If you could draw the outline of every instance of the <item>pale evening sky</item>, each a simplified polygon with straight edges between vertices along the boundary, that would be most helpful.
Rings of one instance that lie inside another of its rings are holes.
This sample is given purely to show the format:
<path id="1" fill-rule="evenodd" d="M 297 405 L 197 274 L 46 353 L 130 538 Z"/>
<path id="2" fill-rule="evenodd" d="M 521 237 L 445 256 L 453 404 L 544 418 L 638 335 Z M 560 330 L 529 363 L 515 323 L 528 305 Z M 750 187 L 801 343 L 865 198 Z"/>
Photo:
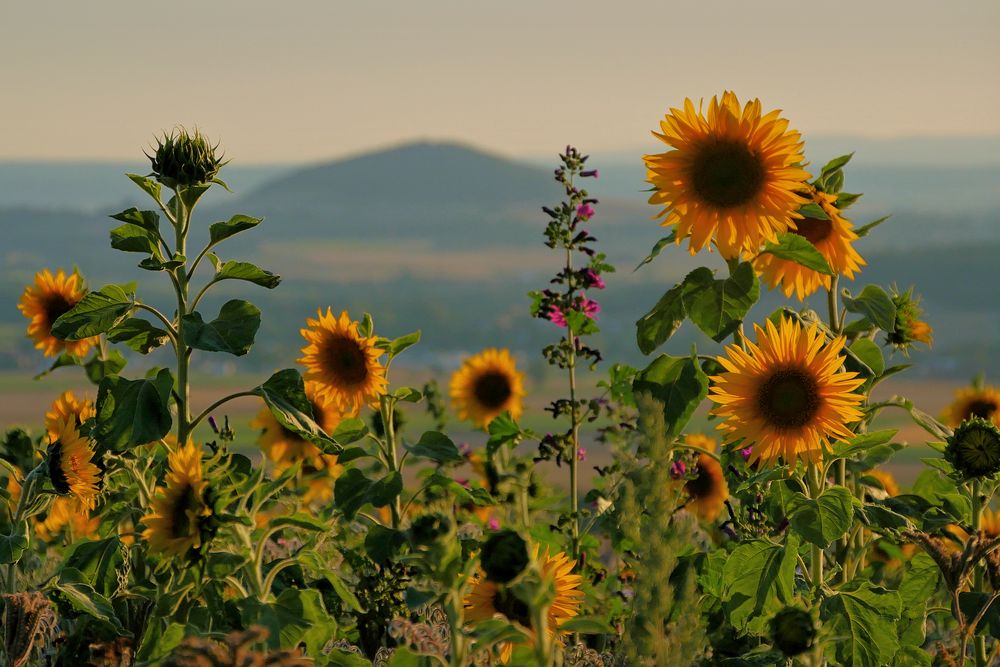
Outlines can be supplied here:
<path id="1" fill-rule="evenodd" d="M 179 124 L 198 125 L 242 163 L 312 161 L 411 139 L 456 139 L 511 155 L 549 153 L 570 141 L 597 151 L 649 146 L 649 132 L 669 106 L 732 88 L 742 97 L 759 96 L 766 108 L 780 107 L 803 133 L 872 136 L 1000 135 L 1000 39 L 1000 2 L 988 0 L 945 2 L 924 0 L 697 2 L 577 0 L 573 2 L 444 0 L 389 2 L 210 0 L 151 3 L 130 0 L 6 2 L 0 12 L 1 159 L 132 159 L 154 132 Z"/>

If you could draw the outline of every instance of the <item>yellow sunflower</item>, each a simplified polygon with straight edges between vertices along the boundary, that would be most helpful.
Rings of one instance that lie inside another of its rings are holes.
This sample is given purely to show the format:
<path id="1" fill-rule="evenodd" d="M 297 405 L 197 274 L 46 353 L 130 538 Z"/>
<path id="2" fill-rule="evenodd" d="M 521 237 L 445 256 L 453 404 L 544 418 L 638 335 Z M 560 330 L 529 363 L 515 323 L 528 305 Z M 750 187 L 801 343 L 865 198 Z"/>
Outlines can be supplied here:
<path id="1" fill-rule="evenodd" d="M 878 469 L 873 469 L 864 473 L 864 475 L 873 478 L 878 481 L 886 495 L 890 497 L 899 495 L 899 486 L 892 474 L 886 471 Z"/>
<path id="2" fill-rule="evenodd" d="M 269 459 L 282 469 L 299 461 L 318 457 L 323 453 L 317 446 L 281 425 L 265 404 L 250 425 L 261 430 L 258 443 Z M 331 403 L 323 403 L 317 400 L 318 392 L 314 383 L 307 383 L 305 387 L 307 397 L 309 398 L 316 421 L 327 433 L 332 433 L 341 420 L 340 414 L 336 411 Z"/>
<path id="3" fill-rule="evenodd" d="M 201 446 L 190 443 L 168 454 L 169 471 L 166 478 L 166 487 L 159 489 L 151 504 L 151 512 L 140 519 L 146 526 L 143 535 L 153 552 L 183 556 L 191 549 L 199 549 L 202 543 L 202 525 L 212 512 L 206 501 L 208 482 L 203 479 Z"/>
<path id="4" fill-rule="evenodd" d="M 318 311 L 318 319 L 307 318 L 308 328 L 300 330 L 308 345 L 301 350 L 304 356 L 298 361 L 306 366 L 305 380 L 315 384 L 315 400 L 332 404 L 336 410 L 346 416 L 355 416 L 365 404 L 376 406 L 380 395 L 385 392 L 387 384 L 384 367 L 379 360 L 384 352 L 376 347 L 376 337 L 362 337 L 358 330 L 359 322 L 350 320 L 347 312 L 343 311 L 338 319 L 329 307 L 326 312 Z"/>
<path id="5" fill-rule="evenodd" d="M 507 349 L 488 348 L 466 360 L 460 368 L 452 375 L 450 383 L 450 396 L 460 419 L 471 421 L 477 426 L 486 428 L 489 422 L 503 412 L 509 411 L 514 419 L 518 419 L 522 411 L 522 400 L 525 394 L 523 386 L 523 375 L 517 371 L 514 358 Z"/>
<path id="6" fill-rule="evenodd" d="M 82 357 L 97 343 L 96 336 L 77 341 L 65 341 L 55 338 L 51 333 L 52 324 L 62 315 L 70 310 L 82 299 L 86 292 L 82 277 L 75 272 L 68 275 L 61 269 L 54 275 L 46 268 L 35 275 L 34 283 L 26 287 L 17 306 L 24 316 L 30 320 L 27 330 L 28 337 L 33 339 L 36 348 L 43 351 L 44 356 L 51 357 L 59 356 L 64 351 L 75 357 Z"/>
<path id="7" fill-rule="evenodd" d="M 725 259 L 735 258 L 743 251 L 756 252 L 765 241 L 777 241 L 777 235 L 792 228 L 794 219 L 801 217 L 797 210 L 807 201 L 798 193 L 807 189 L 808 174 L 799 165 L 804 161 L 803 146 L 799 132 L 788 129 L 788 121 L 780 117 L 780 109 L 762 115 L 760 100 L 754 99 L 742 107 L 734 93 L 727 91 L 720 98 L 712 97 L 706 116 L 686 98 L 683 110 L 672 108 L 660 123 L 661 132 L 652 134 L 673 148 L 667 152 L 644 156 L 648 180 L 655 190 L 648 202 L 665 207 L 657 216 L 666 216 L 662 226 L 676 225 L 676 243 L 690 238 L 690 250 L 693 255 L 714 241 Z"/>
<path id="8" fill-rule="evenodd" d="M 547 548 L 543 553 L 536 545 L 534 552 L 543 575 L 554 580 L 555 596 L 548 610 L 545 631 L 552 640 L 559 641 L 561 625 L 579 614 L 584 595 L 581 589 L 582 577 L 572 573 L 574 563 L 563 551 L 551 557 Z M 470 592 L 465 599 L 465 619 L 472 623 L 497 618 L 504 619 L 522 626 L 531 636 L 534 632 L 529 607 L 504 586 L 488 580 L 479 572 Z M 500 646 L 501 662 L 508 663 L 514 647 L 509 642 Z"/>
<path id="9" fill-rule="evenodd" d="M 77 399 L 71 390 L 67 390 L 57 397 L 50 409 L 45 415 L 45 424 L 49 439 L 54 440 L 58 438 L 59 423 L 71 421 L 78 427 L 96 414 L 93 402 L 86 398 Z"/>
<path id="10" fill-rule="evenodd" d="M 954 402 L 945 410 L 944 419 L 948 426 L 957 427 L 964 421 L 972 417 L 979 417 L 991 421 L 1000 427 L 1000 390 L 990 385 L 978 386 L 956 390 Z"/>
<path id="11" fill-rule="evenodd" d="M 93 537 L 97 535 L 101 521 L 99 516 L 90 517 L 90 511 L 75 498 L 64 496 L 57 496 L 50 505 L 44 520 L 38 521 L 35 525 L 35 532 L 38 538 L 45 542 L 53 542 L 64 529 L 69 537 L 68 541 Z"/>
<path id="12" fill-rule="evenodd" d="M 751 462 L 773 463 L 780 457 L 790 465 L 799 457 L 810 463 L 816 462 L 822 457 L 822 443 L 834 437 L 846 438 L 852 435 L 846 425 L 862 418 L 862 414 L 858 408 L 864 397 L 852 391 L 864 382 L 854 372 L 838 372 L 845 359 L 839 354 L 846 341 L 841 337 L 829 343 L 815 325 L 807 329 L 788 319 L 782 319 L 779 329 L 769 320 L 765 329 L 755 325 L 758 344 L 747 342 L 747 351 L 736 345 L 727 347 L 727 355 L 716 358 L 727 371 L 711 378 L 713 383 L 709 398 L 718 405 L 712 412 L 725 420 L 717 427 L 726 434 L 727 442 L 743 439 L 743 447 L 752 446 Z"/>
<path id="13" fill-rule="evenodd" d="M 728 498 L 728 487 L 719 461 L 708 454 L 698 454 L 695 470 L 696 477 L 687 481 L 684 488 L 689 498 L 687 508 L 697 516 L 708 522 L 714 522 L 722 511 Z M 710 451 L 716 451 L 716 440 L 701 434 L 690 434 L 685 437 L 685 443 Z"/>
<path id="14" fill-rule="evenodd" d="M 858 238 L 851 223 L 844 218 L 834 204 L 836 196 L 812 189 L 812 201 L 821 207 L 828 217 L 827 220 L 805 217 L 795 221 L 795 228 L 788 231 L 805 238 L 820 252 L 834 273 L 852 280 L 865 262 L 851 245 Z M 757 255 L 754 266 L 771 289 L 780 285 L 787 298 L 793 294 L 801 301 L 822 287 L 829 290 L 832 278 L 792 261 L 781 259 L 769 253 Z"/>
<path id="15" fill-rule="evenodd" d="M 101 479 L 100 469 L 92 461 L 95 453 L 88 440 L 82 437 L 74 420 L 68 419 L 57 422 L 55 430 L 57 436 L 50 444 L 48 452 L 48 471 L 52 485 L 59 494 L 72 496 L 88 511 L 95 507 Z"/>
<path id="16" fill-rule="evenodd" d="M 337 455 L 321 454 L 320 455 L 307 459 L 302 468 L 303 474 L 304 491 L 302 497 L 302 502 L 306 505 L 324 504 L 330 502 L 333 498 L 335 480 L 339 477 L 344 468 L 338 462 Z"/>

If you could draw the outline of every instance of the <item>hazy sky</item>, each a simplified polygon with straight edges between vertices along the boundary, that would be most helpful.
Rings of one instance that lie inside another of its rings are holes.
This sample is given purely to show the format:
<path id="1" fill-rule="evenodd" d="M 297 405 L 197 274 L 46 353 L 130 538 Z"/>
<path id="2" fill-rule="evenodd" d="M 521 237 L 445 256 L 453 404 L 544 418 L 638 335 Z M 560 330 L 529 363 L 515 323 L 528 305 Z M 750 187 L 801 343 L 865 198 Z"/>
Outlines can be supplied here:
<path id="1" fill-rule="evenodd" d="M 742 97 L 759 96 L 766 108 L 782 107 L 794 126 L 806 133 L 880 136 L 1000 134 L 1000 39 L 1000 3 L 995 0 L 736 1 L 641 2 L 585 0 L 571 2 L 454 0 L 356 1 L 322 0 L 174 0 L 159 3 L 130 0 L 6 0 L 0 9 L 0 158 L 133 158 L 154 132 L 179 123 L 198 126 L 224 144 L 228 155 L 243 163 L 317 160 L 415 138 L 459 139 L 511 155 L 548 153 L 571 141 L 591 151 L 649 146 L 648 133 L 668 107 L 731 87 Z"/>

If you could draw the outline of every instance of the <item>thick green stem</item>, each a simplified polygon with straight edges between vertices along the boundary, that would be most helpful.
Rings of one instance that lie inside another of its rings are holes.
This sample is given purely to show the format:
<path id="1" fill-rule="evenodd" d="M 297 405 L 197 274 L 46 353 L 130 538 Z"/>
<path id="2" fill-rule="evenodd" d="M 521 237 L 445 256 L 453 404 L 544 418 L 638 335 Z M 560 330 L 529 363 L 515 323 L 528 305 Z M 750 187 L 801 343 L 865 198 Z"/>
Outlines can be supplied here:
<path id="1" fill-rule="evenodd" d="M 177 301 L 176 348 L 177 370 L 177 396 L 178 442 L 182 447 L 186 442 L 191 429 L 190 422 L 190 397 L 188 373 L 189 369 L 190 351 L 184 340 L 184 317 L 187 313 L 188 297 L 188 278 L 185 264 L 174 271 Z M 175 190 L 175 228 L 176 236 L 175 251 L 177 255 L 184 256 L 186 252 L 186 240 L 189 223 L 189 216 L 184 203 L 181 191 Z"/>
<path id="2" fill-rule="evenodd" d="M 572 554 L 574 559 L 580 558 L 579 502 L 578 475 L 578 453 L 580 449 L 579 433 L 580 425 L 580 416 L 576 398 L 576 345 L 571 325 L 567 324 L 566 340 L 568 353 L 567 364 L 570 396 L 571 414 L 571 450 L 569 458 L 569 478 L 572 521 L 570 525 Z M 566 267 L 568 275 L 572 275 L 573 265 L 571 249 L 566 248 Z M 570 289 L 570 299 L 573 298 L 574 290 Z"/>
<path id="3" fill-rule="evenodd" d="M 835 334 L 839 334 L 841 329 L 841 324 L 839 320 L 838 288 L 839 276 L 834 275 L 831 280 L 831 286 L 827 292 L 828 300 L 828 308 L 829 324 L 830 328 Z"/>
<path id="4" fill-rule="evenodd" d="M 25 539 L 30 542 L 30 534 L 24 514 L 32 499 L 35 483 L 42 471 L 44 462 L 29 473 L 25 478 L 22 485 L 18 502 L 11 524 L 11 536 L 17 531 L 23 530 Z M 16 584 L 16 572 L 19 558 L 7 565 L 5 588 L 5 593 L 14 593 Z"/>
<path id="5" fill-rule="evenodd" d="M 388 395 L 381 395 L 380 400 L 380 416 L 382 420 L 385 435 L 386 461 L 390 473 L 395 472 L 402 473 L 399 469 L 399 460 L 396 443 L 393 414 L 395 399 Z M 398 529 L 403 515 L 401 497 L 397 495 L 390 506 L 393 529 Z"/>
<path id="6" fill-rule="evenodd" d="M 980 480 L 974 480 L 972 486 L 972 531 L 974 536 L 980 534 L 983 509 L 982 489 Z M 978 634 L 974 637 L 975 667 L 986 667 L 987 661 L 986 640 L 984 636 Z M 983 592 L 985 587 L 985 569 L 982 562 L 977 562 L 974 568 L 974 592 Z M 970 632 L 974 631 L 975 627 L 970 627 Z"/>

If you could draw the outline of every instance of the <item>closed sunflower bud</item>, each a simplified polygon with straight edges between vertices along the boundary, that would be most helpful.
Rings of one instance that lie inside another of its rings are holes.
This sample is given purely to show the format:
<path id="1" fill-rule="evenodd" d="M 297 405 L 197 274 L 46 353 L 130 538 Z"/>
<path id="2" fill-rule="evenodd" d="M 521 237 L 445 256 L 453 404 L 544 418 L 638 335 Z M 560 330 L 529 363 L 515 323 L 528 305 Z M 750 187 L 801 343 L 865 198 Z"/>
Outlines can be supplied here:
<path id="1" fill-rule="evenodd" d="M 973 417 L 962 422 L 948 439 L 944 456 L 965 479 L 988 477 L 1000 472 L 1000 429 L 990 421 L 977 417 Z"/>
<path id="2" fill-rule="evenodd" d="M 197 130 L 192 134 L 182 127 L 169 135 L 164 134 L 162 139 L 157 139 L 157 145 L 154 155 L 147 155 L 151 161 L 153 174 L 157 180 L 169 187 L 202 185 L 211 182 L 225 163 L 216 153 L 219 144 L 213 145 Z"/>
<path id="3" fill-rule="evenodd" d="M 508 583 L 519 575 L 528 567 L 529 557 L 526 541 L 514 530 L 502 530 L 489 536 L 482 548 L 481 559 L 482 568 L 488 580 L 497 583 Z"/>
<path id="4" fill-rule="evenodd" d="M 805 652 L 811 647 L 816 635 L 812 617 L 804 610 L 794 607 L 786 607 L 777 613 L 772 619 L 770 624 L 773 644 L 787 657 L 792 657 Z"/>

